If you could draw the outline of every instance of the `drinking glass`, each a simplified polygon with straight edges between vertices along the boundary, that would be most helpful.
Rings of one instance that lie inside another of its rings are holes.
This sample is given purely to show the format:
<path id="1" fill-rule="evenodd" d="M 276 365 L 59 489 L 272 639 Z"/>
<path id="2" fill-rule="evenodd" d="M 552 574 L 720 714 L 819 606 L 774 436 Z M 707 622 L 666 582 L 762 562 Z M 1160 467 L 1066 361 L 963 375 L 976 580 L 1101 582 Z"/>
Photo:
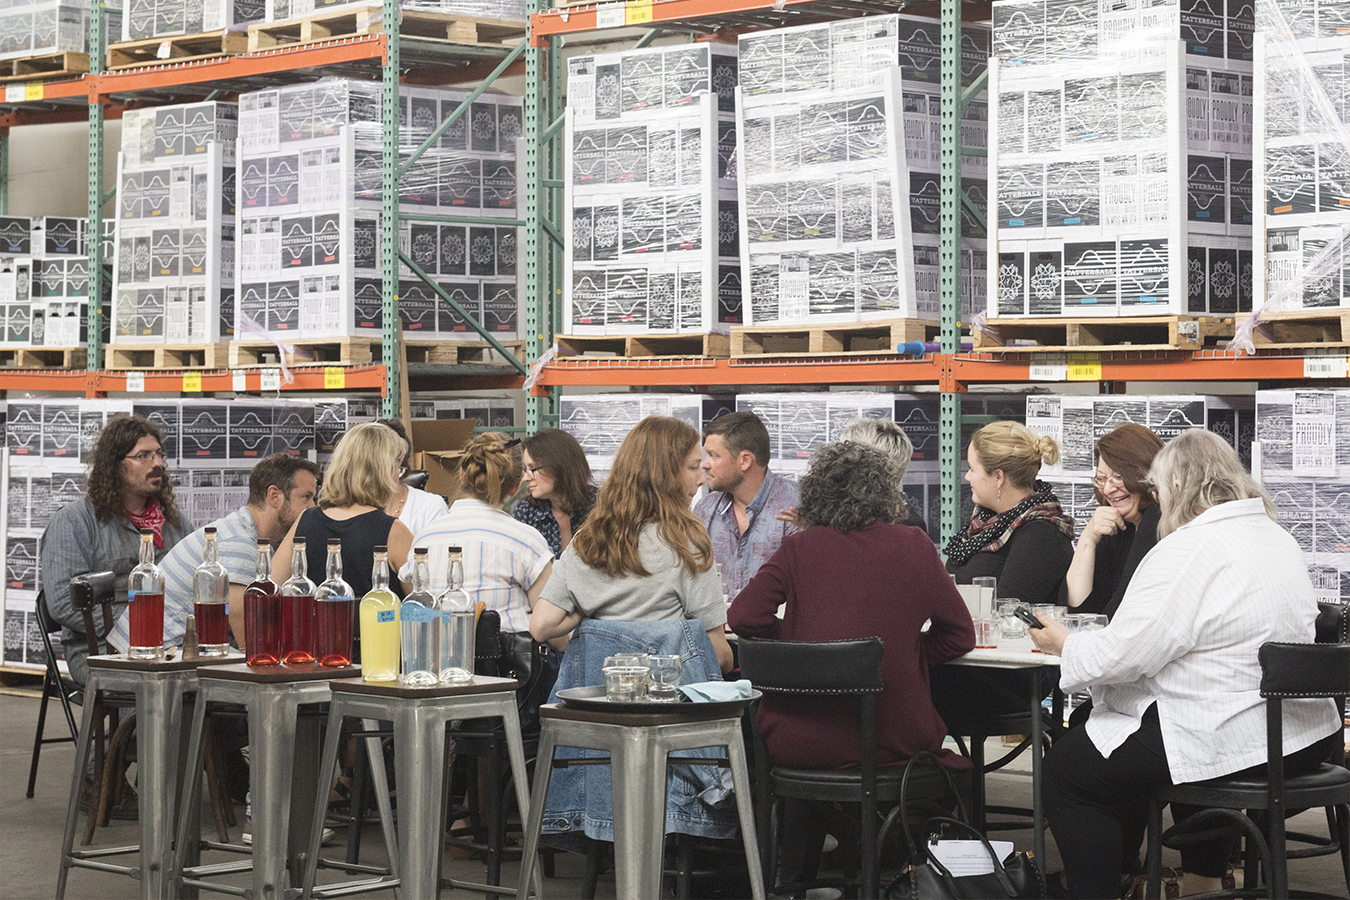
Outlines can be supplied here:
<path id="1" fill-rule="evenodd" d="M 991 649 L 995 647 L 996 622 L 992 616 L 979 616 L 972 620 L 975 633 L 975 649 Z"/>
<path id="2" fill-rule="evenodd" d="M 979 602 L 979 616 L 991 616 L 994 612 L 994 605 L 997 599 L 997 578 L 989 576 L 971 578 L 971 584 L 982 589 Z M 989 591 L 986 597 L 984 591 Z"/>
<path id="3" fill-rule="evenodd" d="M 1007 597 L 996 600 L 995 604 L 996 616 L 999 627 L 1001 640 L 1010 642 L 1027 638 L 1027 625 L 1013 613 L 1015 609 L 1025 605 L 1017 598 Z"/>
<path id="4" fill-rule="evenodd" d="M 1033 604 L 1030 609 L 1036 616 L 1059 622 L 1067 625 L 1067 619 L 1068 613 L 1067 608 L 1054 604 Z"/>
<path id="5" fill-rule="evenodd" d="M 1079 614 L 1079 620 L 1078 631 L 1083 632 L 1101 630 L 1105 628 L 1109 621 L 1108 617 L 1103 614 Z"/>
<path id="6" fill-rule="evenodd" d="M 679 655 L 650 655 L 649 663 L 648 700 L 663 702 L 674 702 L 679 700 L 678 690 L 681 672 L 681 659 Z"/>
<path id="7" fill-rule="evenodd" d="M 646 699 L 649 671 L 645 654 L 622 654 L 614 657 L 606 657 L 603 667 L 607 699 L 614 702 L 633 702 Z M 636 665 L 632 659 L 639 655 L 645 662 L 641 665 Z"/>

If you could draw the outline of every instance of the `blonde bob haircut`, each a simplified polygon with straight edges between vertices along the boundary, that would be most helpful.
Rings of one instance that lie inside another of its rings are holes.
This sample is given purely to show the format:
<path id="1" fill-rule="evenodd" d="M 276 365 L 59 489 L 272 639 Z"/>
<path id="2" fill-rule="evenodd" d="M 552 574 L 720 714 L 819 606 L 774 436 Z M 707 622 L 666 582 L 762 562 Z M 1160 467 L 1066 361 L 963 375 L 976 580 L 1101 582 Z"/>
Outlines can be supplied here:
<path id="1" fill-rule="evenodd" d="M 983 426 L 972 435 L 971 444 L 984 470 L 990 474 L 1002 470 L 1013 488 L 1031 490 L 1043 464 L 1054 465 L 1060 458 L 1060 447 L 1053 438 L 1035 433 L 1020 423 L 1009 421 L 1000 421 Z"/>
<path id="2" fill-rule="evenodd" d="M 700 443 L 699 433 L 687 423 L 668 417 L 651 416 L 641 420 L 625 438 L 617 452 L 609 476 L 600 489 L 593 511 L 573 538 L 572 546 L 583 563 L 614 578 L 630 574 L 641 577 L 650 576 L 639 555 L 639 540 L 642 528 L 649 523 L 658 525 L 660 537 L 690 573 L 702 573 L 712 569 L 713 557 L 708 530 L 692 512 L 680 477 L 685 460 Z"/>
<path id="3" fill-rule="evenodd" d="M 317 506 L 323 509 L 347 508 L 354 506 L 368 506 L 383 510 L 397 486 L 396 470 L 400 467 L 406 448 L 404 440 L 390 428 L 376 421 L 356 426 L 343 435 L 334 450 L 331 461 L 325 472 Z"/>
<path id="4" fill-rule="evenodd" d="M 1207 510 L 1231 501 L 1260 498 L 1270 519 L 1278 522 L 1276 509 L 1269 495 L 1244 468 L 1235 450 L 1214 433 L 1201 429 L 1192 429 L 1171 440 L 1155 457 L 1150 470 L 1149 479 L 1158 497 L 1161 512 L 1156 534 L 1159 540 L 1193 520 Z"/>

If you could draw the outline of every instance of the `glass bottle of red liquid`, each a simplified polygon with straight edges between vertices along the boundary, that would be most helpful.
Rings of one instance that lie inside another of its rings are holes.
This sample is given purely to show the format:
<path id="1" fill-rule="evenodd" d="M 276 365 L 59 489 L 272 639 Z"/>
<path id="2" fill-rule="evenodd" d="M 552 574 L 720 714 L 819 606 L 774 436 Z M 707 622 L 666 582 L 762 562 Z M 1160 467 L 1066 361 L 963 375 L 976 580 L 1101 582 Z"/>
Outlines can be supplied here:
<path id="1" fill-rule="evenodd" d="M 341 544 L 339 539 L 329 539 L 327 543 L 326 578 L 314 591 L 314 657 L 322 667 L 341 667 L 351 665 L 353 645 L 354 591 L 342 576 Z"/>
<path id="2" fill-rule="evenodd" d="M 291 666 L 310 665 L 315 661 L 314 650 L 314 605 L 315 585 L 307 576 L 307 556 L 305 539 L 296 537 L 293 542 L 292 575 L 282 586 L 284 663 Z"/>
<path id="3" fill-rule="evenodd" d="M 270 567 L 271 546 L 265 539 L 257 542 L 257 559 L 254 582 L 246 588 L 244 598 L 246 664 L 250 666 L 275 666 L 281 664 L 283 653 L 283 606 L 279 588 L 271 578 Z"/>
<path id="4" fill-rule="evenodd" d="M 153 531 L 149 528 L 140 530 L 139 564 L 130 572 L 128 579 L 130 642 L 128 657 L 136 659 L 154 659 L 163 654 L 164 609 L 164 575 L 155 562 Z"/>
<path id="5" fill-rule="evenodd" d="M 211 525 L 204 528 L 205 538 L 203 561 L 194 572 L 193 581 L 194 612 L 199 644 L 199 654 L 205 656 L 224 656 L 229 650 L 228 600 L 229 596 L 229 572 L 218 560 L 218 548 L 217 529 Z"/>

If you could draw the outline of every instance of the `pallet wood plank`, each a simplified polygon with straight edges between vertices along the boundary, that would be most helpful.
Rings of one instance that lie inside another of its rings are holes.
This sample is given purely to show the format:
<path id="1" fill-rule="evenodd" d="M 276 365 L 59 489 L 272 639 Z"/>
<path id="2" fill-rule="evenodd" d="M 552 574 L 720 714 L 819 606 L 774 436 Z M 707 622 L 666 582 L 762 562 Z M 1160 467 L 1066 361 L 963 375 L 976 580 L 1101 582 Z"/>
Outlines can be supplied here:
<path id="1" fill-rule="evenodd" d="M 556 335 L 555 341 L 564 355 L 608 355 L 630 358 L 645 358 L 666 357 L 670 358 L 709 357 L 725 358 L 730 354 L 731 340 L 730 335 L 714 332 L 691 332 L 687 333 L 651 333 L 624 335 Z"/>
<path id="2" fill-rule="evenodd" d="M 1350 311 L 1336 308 L 1281 311 L 1262 315 L 1252 332 L 1253 343 L 1262 347 L 1303 347 L 1334 346 L 1350 344 Z"/>
<path id="3" fill-rule="evenodd" d="M 936 321 L 917 319 L 889 319 L 876 321 L 827 324 L 732 326 L 730 353 L 732 357 L 763 356 L 874 355 L 880 353 L 895 354 L 898 344 L 935 339 L 940 326 Z"/>
<path id="4" fill-rule="evenodd" d="M 27 369 L 81 369 L 86 366 L 87 352 L 85 348 L 41 347 L 18 347 L 16 348 L 0 348 L 0 366 Z"/>
<path id="5" fill-rule="evenodd" d="M 358 337 L 334 337 L 325 339 L 299 339 L 282 341 L 286 366 L 325 363 L 349 365 L 364 365 L 379 362 L 383 352 L 382 338 Z M 448 365 L 489 362 L 488 355 L 493 349 L 487 342 L 450 340 L 423 341 L 404 340 L 408 362 Z M 279 365 L 277 344 L 257 341 L 232 341 L 228 347 L 228 363 L 231 368 Z M 525 361 L 525 342 L 521 340 L 500 342 L 521 361 Z"/>
<path id="6" fill-rule="evenodd" d="M 382 6 L 368 6 L 358 8 L 317 13 L 277 22 L 251 24 L 248 29 L 248 51 L 254 52 L 280 46 L 377 33 L 386 31 L 382 18 Z M 526 29 L 525 23 L 425 11 L 405 11 L 399 27 L 400 35 L 467 44 L 496 44 L 523 37 Z"/>
<path id="7" fill-rule="evenodd" d="M 59 52 L 0 60 L 0 83 L 41 79 L 49 79 L 86 74 L 90 70 L 88 54 L 73 52 Z"/>
<path id="8" fill-rule="evenodd" d="M 112 70 L 208 59 L 242 53 L 248 49 L 248 35 L 245 31 L 220 29 L 214 31 L 182 35 L 149 38 L 115 43 L 109 46 L 107 56 L 108 69 Z M 167 47 L 168 56 L 161 55 Z"/>
<path id="9" fill-rule="evenodd" d="M 973 329 L 973 348 L 979 352 L 1002 353 L 1054 352 L 1113 347 L 1136 350 L 1197 350 L 1233 335 L 1233 319 L 1213 316 L 1197 317 L 1171 315 L 1161 316 L 1105 318 L 1099 317 L 1070 318 L 1060 317 L 1017 319 L 988 319 L 983 328 Z"/>

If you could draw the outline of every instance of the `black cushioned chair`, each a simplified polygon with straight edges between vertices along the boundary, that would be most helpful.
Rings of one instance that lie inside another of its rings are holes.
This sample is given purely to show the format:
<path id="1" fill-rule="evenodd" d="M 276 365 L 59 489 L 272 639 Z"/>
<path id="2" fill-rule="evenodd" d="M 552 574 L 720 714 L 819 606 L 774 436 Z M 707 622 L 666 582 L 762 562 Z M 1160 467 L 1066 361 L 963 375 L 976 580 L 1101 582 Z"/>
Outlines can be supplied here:
<path id="1" fill-rule="evenodd" d="M 880 848 L 893 817 L 879 828 L 878 804 L 898 802 L 904 766 L 877 768 L 877 696 L 882 690 L 881 662 L 884 648 L 880 638 L 818 642 L 760 641 L 742 637 L 738 645 L 741 674 L 767 696 L 792 696 L 837 697 L 841 703 L 857 702 L 862 733 L 862 758 L 860 768 L 831 770 L 794 769 L 773 764 L 760 733 L 755 727 L 756 821 L 766 881 L 775 882 L 777 831 L 774 810 L 776 797 L 860 805 L 861 839 L 859 890 L 862 898 L 876 898 L 880 892 Z M 909 799 L 938 800 L 949 793 L 945 775 L 932 767 L 916 768 L 911 774 Z M 769 894 L 802 889 L 805 885 L 776 885 Z"/>
<path id="2" fill-rule="evenodd" d="M 1229 810 L 1265 811 L 1265 842 L 1270 861 L 1266 875 L 1268 895 L 1273 898 L 1304 897 L 1332 897 L 1337 895 L 1288 890 L 1285 810 L 1328 806 L 1337 808 L 1339 846 L 1350 889 L 1350 785 L 1350 770 L 1329 761 L 1303 776 L 1283 776 L 1283 699 L 1335 698 L 1343 702 L 1350 691 L 1350 643 L 1324 644 L 1292 644 L 1269 642 L 1260 647 L 1259 657 L 1262 673 L 1260 691 L 1267 704 L 1267 776 L 1218 778 L 1200 782 L 1168 786 L 1155 791 L 1150 800 L 1148 835 L 1148 897 L 1158 898 L 1161 879 L 1161 848 L 1164 840 L 1184 839 L 1189 821 L 1185 821 L 1162 833 L 1162 805 L 1172 802 Z M 1247 888 L 1233 895 L 1253 895 L 1254 865 L 1247 865 Z"/>

